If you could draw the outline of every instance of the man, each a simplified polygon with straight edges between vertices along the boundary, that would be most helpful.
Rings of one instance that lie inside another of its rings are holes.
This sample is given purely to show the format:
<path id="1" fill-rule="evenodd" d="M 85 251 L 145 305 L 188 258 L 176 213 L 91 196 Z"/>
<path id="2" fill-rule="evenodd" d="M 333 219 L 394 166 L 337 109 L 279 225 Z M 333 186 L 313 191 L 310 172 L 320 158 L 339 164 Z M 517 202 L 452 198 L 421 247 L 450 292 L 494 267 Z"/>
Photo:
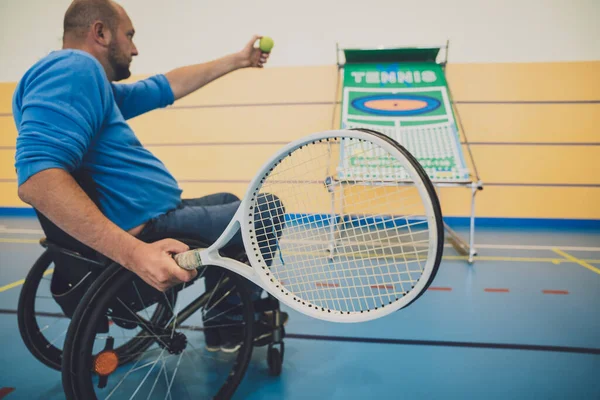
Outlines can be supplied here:
<path id="1" fill-rule="evenodd" d="M 216 79 L 241 68 L 262 68 L 269 56 L 253 46 L 260 36 L 254 36 L 241 51 L 207 63 L 187 66 L 128 85 L 113 83 L 129 77 L 132 58 L 139 53 L 133 41 L 135 31 L 131 21 L 123 8 L 110 0 L 74 0 L 66 12 L 64 22 L 63 50 L 53 52 L 35 64 L 19 82 L 13 100 L 14 117 L 19 134 L 17 139 L 16 162 L 20 198 L 35 208 L 68 234 L 133 272 L 150 285 L 161 291 L 183 282 L 190 282 L 198 273 L 179 268 L 172 258 L 173 254 L 188 250 L 187 246 L 175 240 L 164 240 L 153 243 L 145 243 L 137 238 L 140 234 L 152 232 L 173 232 L 179 234 L 202 232 L 206 241 L 212 242 L 222 233 L 240 203 L 234 195 L 218 194 L 195 200 L 183 200 L 176 181 L 161 162 L 141 145 L 126 120 L 160 107 L 165 107 Z M 84 171 L 93 181 L 97 189 L 99 207 L 94 203 L 72 176 L 73 171 Z"/>

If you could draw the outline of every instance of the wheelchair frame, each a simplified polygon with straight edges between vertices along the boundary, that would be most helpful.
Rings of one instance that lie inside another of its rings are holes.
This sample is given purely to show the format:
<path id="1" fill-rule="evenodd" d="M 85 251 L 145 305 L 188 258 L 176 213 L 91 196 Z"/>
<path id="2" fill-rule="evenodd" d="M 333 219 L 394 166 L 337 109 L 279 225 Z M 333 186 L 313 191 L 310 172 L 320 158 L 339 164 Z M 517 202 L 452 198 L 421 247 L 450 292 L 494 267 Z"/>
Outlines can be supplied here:
<path id="1" fill-rule="evenodd" d="M 45 257 L 52 257 L 48 264 L 49 266 L 56 258 L 56 253 L 68 257 L 69 260 L 75 260 L 86 263 L 90 269 L 96 269 L 100 272 L 94 279 L 98 278 L 101 272 L 112 263 L 107 259 L 96 252 L 94 253 L 99 259 L 94 259 L 88 256 L 89 253 L 84 255 L 80 250 L 83 246 L 83 250 L 87 247 L 65 233 L 44 217 L 38 211 L 38 218 L 47 237 L 40 239 L 40 245 L 46 249 L 44 253 L 40 258 L 47 252 L 50 254 Z M 267 360 L 270 374 L 276 376 L 280 375 L 282 366 L 284 351 L 284 344 L 283 340 L 285 333 L 281 317 L 281 312 L 278 301 L 269 294 L 267 299 L 261 299 L 267 306 L 261 310 L 273 312 L 271 340 L 255 347 L 268 345 Z M 39 360 L 48 366 L 57 370 L 61 366 L 43 359 L 38 352 L 43 350 L 33 348 L 30 346 L 36 346 L 25 335 L 41 334 L 41 332 L 24 332 L 32 327 L 23 327 L 21 322 L 19 326 L 22 337 L 30 352 Z M 61 245 L 47 236 L 50 233 L 56 233 L 57 231 L 67 236 L 60 238 Z M 31 299 L 22 298 L 27 297 L 27 293 L 21 293 L 19 304 L 19 309 L 24 301 L 30 301 Z M 72 246 L 65 246 L 65 237 L 73 240 L 75 244 Z M 39 287 L 36 287 L 36 291 L 32 294 L 34 302 Z M 86 291 L 93 282 L 93 279 L 85 288 Z M 166 235 L 163 238 L 171 237 L 176 235 Z M 250 349 L 250 358 L 252 353 L 252 349 Z M 69 323 L 73 323 L 72 319 Z"/>

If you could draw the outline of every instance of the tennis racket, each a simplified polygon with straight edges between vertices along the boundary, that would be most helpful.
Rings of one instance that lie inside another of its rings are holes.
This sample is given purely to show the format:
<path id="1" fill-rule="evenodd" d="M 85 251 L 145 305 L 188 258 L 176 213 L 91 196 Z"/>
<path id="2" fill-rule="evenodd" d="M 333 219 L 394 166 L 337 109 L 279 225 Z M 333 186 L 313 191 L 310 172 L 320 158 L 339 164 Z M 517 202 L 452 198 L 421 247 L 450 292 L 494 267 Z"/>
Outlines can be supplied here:
<path id="1" fill-rule="evenodd" d="M 374 131 L 359 129 L 328 131 L 311 135 L 290 143 L 267 161 L 253 179 L 233 219 L 218 240 L 208 248 L 185 252 L 173 256 L 179 266 L 189 270 L 206 265 L 217 265 L 234 272 L 253 282 L 293 309 L 315 318 L 336 322 L 360 322 L 382 317 L 409 305 L 424 293 L 436 275 L 443 251 L 443 225 L 440 205 L 431 181 L 416 159 L 402 146 L 389 137 Z M 223 256 L 218 253 L 240 231 L 250 266 Z"/>

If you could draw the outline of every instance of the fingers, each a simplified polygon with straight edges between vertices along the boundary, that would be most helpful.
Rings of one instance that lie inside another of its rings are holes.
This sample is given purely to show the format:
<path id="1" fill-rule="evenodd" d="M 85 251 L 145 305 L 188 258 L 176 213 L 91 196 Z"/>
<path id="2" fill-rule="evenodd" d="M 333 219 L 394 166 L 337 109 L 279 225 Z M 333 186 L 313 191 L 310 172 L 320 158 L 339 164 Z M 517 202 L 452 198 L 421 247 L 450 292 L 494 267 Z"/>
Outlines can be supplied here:
<path id="1" fill-rule="evenodd" d="M 197 276 L 197 271 L 193 270 L 189 271 L 182 268 L 169 256 L 172 254 L 178 254 L 189 250 L 189 246 L 183 243 L 173 239 L 165 239 L 159 242 L 162 250 L 169 253 L 168 261 L 169 265 L 170 280 L 174 286 L 175 285 L 184 282 L 188 282 Z"/>
<path id="2" fill-rule="evenodd" d="M 257 67 L 262 68 L 267 61 L 269 57 L 269 53 L 261 52 L 260 53 L 259 58 L 257 63 Z"/>
<path id="3" fill-rule="evenodd" d="M 263 68 L 267 61 L 270 53 L 264 52 L 259 49 L 257 42 L 264 36 L 256 34 L 251 37 L 252 38 L 248 43 L 242 52 L 245 59 L 249 62 L 248 66 L 252 67 Z"/>
<path id="4" fill-rule="evenodd" d="M 255 43 L 262 38 L 262 35 L 259 35 L 255 34 L 250 41 L 249 41 L 247 46 L 252 47 L 254 47 Z"/>
<path id="5" fill-rule="evenodd" d="M 177 265 L 173 260 L 174 267 L 170 269 L 172 275 L 175 279 L 173 284 L 175 285 L 184 282 L 188 282 L 195 278 L 198 274 L 197 270 L 193 270 L 189 271 L 182 268 Z"/>
<path id="6" fill-rule="evenodd" d="M 154 270 L 151 274 L 150 284 L 159 291 L 164 292 L 174 286 L 191 281 L 196 277 L 198 273 L 196 270 L 188 271 L 180 268 L 172 258 L 169 256 L 163 259 L 163 263 Z"/>
<path id="7" fill-rule="evenodd" d="M 176 254 L 179 253 L 184 252 L 189 250 L 189 246 L 179 241 L 172 239 L 165 239 L 158 242 L 156 242 L 160 247 L 163 251 Z"/>
<path id="8" fill-rule="evenodd" d="M 194 279 L 198 274 L 196 270 L 189 271 L 182 268 L 178 265 L 172 257 L 172 255 L 188 251 L 190 247 L 179 241 L 172 239 L 165 239 L 149 245 L 159 251 L 154 258 L 150 257 L 146 271 L 148 275 L 146 281 L 152 286 L 158 290 L 163 292 L 174 286 L 184 282 L 188 282 Z"/>

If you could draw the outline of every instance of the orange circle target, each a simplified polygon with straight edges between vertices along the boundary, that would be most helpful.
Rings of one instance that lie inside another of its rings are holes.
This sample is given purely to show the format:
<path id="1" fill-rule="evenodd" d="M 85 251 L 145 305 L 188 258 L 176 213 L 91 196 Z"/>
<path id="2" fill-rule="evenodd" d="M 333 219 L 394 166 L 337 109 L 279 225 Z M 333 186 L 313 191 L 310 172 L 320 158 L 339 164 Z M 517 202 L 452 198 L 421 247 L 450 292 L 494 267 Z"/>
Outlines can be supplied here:
<path id="1" fill-rule="evenodd" d="M 416 100 L 398 99 L 396 100 L 373 100 L 365 102 L 364 105 L 367 108 L 389 111 L 406 111 L 419 110 L 425 108 L 428 104 L 427 102 L 420 100 Z"/>
<path id="2" fill-rule="evenodd" d="M 373 94 L 356 98 L 350 102 L 352 107 L 359 111 L 369 114 L 392 117 L 414 116 L 431 112 L 437 109 L 441 106 L 441 101 L 433 97 L 420 94 L 413 94 L 398 93 L 394 94 Z"/>

